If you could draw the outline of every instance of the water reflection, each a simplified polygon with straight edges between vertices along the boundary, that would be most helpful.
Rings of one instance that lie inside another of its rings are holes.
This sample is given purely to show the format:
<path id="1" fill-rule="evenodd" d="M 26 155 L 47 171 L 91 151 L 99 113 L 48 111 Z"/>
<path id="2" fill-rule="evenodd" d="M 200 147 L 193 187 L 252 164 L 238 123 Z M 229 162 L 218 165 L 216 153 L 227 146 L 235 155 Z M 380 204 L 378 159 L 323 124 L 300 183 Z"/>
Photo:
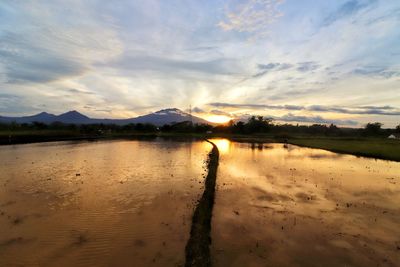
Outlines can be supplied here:
<path id="1" fill-rule="evenodd" d="M 290 145 L 270 144 L 268 150 L 259 150 L 257 145 L 230 142 L 229 153 L 222 154 L 218 171 L 216 203 L 214 209 L 212 231 L 212 253 L 215 266 L 395 266 L 400 260 L 399 250 L 400 244 L 400 209 L 400 163 L 341 155 L 322 150 L 305 148 Z"/>
<path id="2" fill-rule="evenodd" d="M 217 138 L 210 140 L 218 147 L 220 154 L 225 154 L 229 153 L 230 149 L 231 143 L 228 139 L 220 139 Z"/>
<path id="3" fill-rule="evenodd" d="M 150 141 L 69 142 L 59 142 L 39 144 L 8 146 L 0 148 L 0 266 L 39 266 L 175 266 L 184 263 L 184 248 L 189 235 L 191 217 L 195 202 L 202 191 L 205 162 L 211 147 L 207 142 L 183 142 L 156 140 Z"/>

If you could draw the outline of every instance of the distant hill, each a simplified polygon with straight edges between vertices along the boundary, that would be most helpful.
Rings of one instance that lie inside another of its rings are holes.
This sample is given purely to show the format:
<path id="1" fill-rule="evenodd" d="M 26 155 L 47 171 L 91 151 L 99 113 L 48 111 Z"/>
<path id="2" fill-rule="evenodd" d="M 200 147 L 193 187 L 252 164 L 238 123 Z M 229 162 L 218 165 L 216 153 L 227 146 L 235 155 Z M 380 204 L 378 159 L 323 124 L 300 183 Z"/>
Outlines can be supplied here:
<path id="1" fill-rule="evenodd" d="M 34 115 L 30 116 L 18 117 L 6 117 L 0 116 L 0 122 L 14 122 L 12 121 L 19 123 L 29 123 L 34 121 L 46 123 L 50 123 L 54 121 L 57 116 L 45 112 L 41 112 L 41 113 Z"/>
<path id="2" fill-rule="evenodd" d="M 0 116 L 0 122 L 7 123 L 13 122 L 20 123 L 26 123 L 39 122 L 49 124 L 49 123 L 58 122 L 69 124 L 93 124 L 98 123 L 123 125 L 131 123 L 150 123 L 154 125 L 161 126 L 165 124 L 171 124 L 185 121 L 189 121 L 192 119 L 193 123 L 206 123 L 210 124 L 209 122 L 201 118 L 194 116 L 190 117 L 190 114 L 184 112 L 176 108 L 168 108 L 170 109 L 165 109 L 152 113 L 134 118 L 122 119 L 97 119 L 88 117 L 74 110 L 58 115 L 51 114 L 44 112 L 32 116 L 14 117 L 8 117 Z"/>

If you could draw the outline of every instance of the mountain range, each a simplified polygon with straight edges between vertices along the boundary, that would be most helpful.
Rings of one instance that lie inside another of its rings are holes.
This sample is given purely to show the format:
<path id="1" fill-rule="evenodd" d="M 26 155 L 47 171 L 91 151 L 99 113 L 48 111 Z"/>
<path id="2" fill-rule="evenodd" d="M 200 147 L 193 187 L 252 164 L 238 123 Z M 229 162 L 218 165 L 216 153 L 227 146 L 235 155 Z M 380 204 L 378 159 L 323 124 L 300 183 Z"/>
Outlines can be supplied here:
<path id="1" fill-rule="evenodd" d="M 97 123 L 123 125 L 133 123 L 149 123 L 157 126 L 161 126 L 165 124 L 172 124 L 191 120 L 195 123 L 202 124 L 210 124 L 210 122 L 198 117 L 191 115 L 176 108 L 168 108 L 152 113 L 134 118 L 120 119 L 103 119 L 91 118 L 82 114 L 77 111 L 71 111 L 58 115 L 51 114 L 46 112 L 42 112 L 36 115 L 19 117 L 10 117 L 0 116 L 0 123 L 8 123 L 12 122 L 21 123 L 26 123 L 39 122 L 49 124 L 55 122 L 59 122 L 67 124 L 99 124 Z"/>

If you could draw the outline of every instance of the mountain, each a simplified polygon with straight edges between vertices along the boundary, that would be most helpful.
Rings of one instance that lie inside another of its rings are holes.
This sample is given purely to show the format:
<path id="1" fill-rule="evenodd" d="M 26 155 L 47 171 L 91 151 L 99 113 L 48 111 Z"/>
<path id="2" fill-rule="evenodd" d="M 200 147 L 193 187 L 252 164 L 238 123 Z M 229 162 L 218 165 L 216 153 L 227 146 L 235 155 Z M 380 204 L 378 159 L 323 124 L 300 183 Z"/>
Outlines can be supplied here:
<path id="1" fill-rule="evenodd" d="M 40 122 L 48 124 L 55 122 L 60 122 L 68 124 L 92 124 L 96 123 L 113 124 L 123 125 L 131 123 L 150 123 L 159 126 L 166 124 L 171 124 L 191 120 L 195 123 L 210 123 L 205 120 L 195 116 L 191 116 L 187 113 L 175 108 L 168 108 L 170 109 L 165 109 L 152 113 L 134 118 L 122 119 L 97 119 L 88 117 L 74 110 L 58 115 L 51 114 L 44 112 L 32 116 L 16 117 L 6 117 L 0 116 L 0 122 L 7 123 L 13 122 L 22 123 Z"/>
<path id="2" fill-rule="evenodd" d="M 0 116 L 0 122 L 4 122 L 6 123 L 11 122 L 24 123 L 28 123 L 36 121 L 38 122 L 49 123 L 53 122 L 57 116 L 50 114 L 46 112 L 41 112 L 41 113 L 34 115 L 30 116 L 16 117 L 6 117 Z"/>
<path id="3" fill-rule="evenodd" d="M 63 122 L 63 123 L 80 124 L 88 124 L 93 123 L 91 118 L 88 117 L 74 110 L 75 111 L 70 111 L 57 116 L 56 117 L 56 121 Z"/>
<path id="4" fill-rule="evenodd" d="M 133 119 L 133 123 L 149 123 L 160 126 L 160 125 L 169 124 L 192 120 L 194 124 L 195 123 L 201 124 L 202 123 L 210 123 L 205 120 L 200 118 L 189 114 L 175 108 L 172 108 L 168 109 L 164 109 L 147 115 L 136 117 L 138 118 Z"/>

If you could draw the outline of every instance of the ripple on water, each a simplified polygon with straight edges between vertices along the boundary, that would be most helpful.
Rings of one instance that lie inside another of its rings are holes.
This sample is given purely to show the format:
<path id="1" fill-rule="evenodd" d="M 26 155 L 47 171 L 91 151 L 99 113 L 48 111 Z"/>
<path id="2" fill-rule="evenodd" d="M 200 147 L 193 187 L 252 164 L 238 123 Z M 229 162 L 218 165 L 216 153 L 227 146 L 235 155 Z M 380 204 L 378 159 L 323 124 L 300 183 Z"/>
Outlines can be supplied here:
<path id="1" fill-rule="evenodd" d="M 217 181 L 218 185 L 212 223 L 212 253 L 214 266 L 382 266 L 395 266 L 400 260 L 399 250 L 396 244 L 400 244 L 400 184 L 391 182 L 400 182 L 400 163 L 363 158 L 333 153 L 327 151 L 280 144 L 269 144 L 267 148 L 263 146 L 225 141 L 221 143 L 224 151 L 221 155 Z"/>
<path id="2" fill-rule="evenodd" d="M 139 266 L 166 266 L 184 263 L 184 250 L 190 229 L 190 221 L 195 199 L 202 193 L 201 186 L 198 182 L 204 174 L 204 163 L 211 146 L 204 142 L 176 142 L 156 140 L 150 141 L 63 142 L 41 144 L 6 146 L 0 150 L 0 184 L 0 212 L 4 212 L 0 219 L 0 266 L 11 265 L 92 266 L 126 266 L 127 264 Z M 20 218 L 18 225 L 11 223 L 12 218 Z"/>

